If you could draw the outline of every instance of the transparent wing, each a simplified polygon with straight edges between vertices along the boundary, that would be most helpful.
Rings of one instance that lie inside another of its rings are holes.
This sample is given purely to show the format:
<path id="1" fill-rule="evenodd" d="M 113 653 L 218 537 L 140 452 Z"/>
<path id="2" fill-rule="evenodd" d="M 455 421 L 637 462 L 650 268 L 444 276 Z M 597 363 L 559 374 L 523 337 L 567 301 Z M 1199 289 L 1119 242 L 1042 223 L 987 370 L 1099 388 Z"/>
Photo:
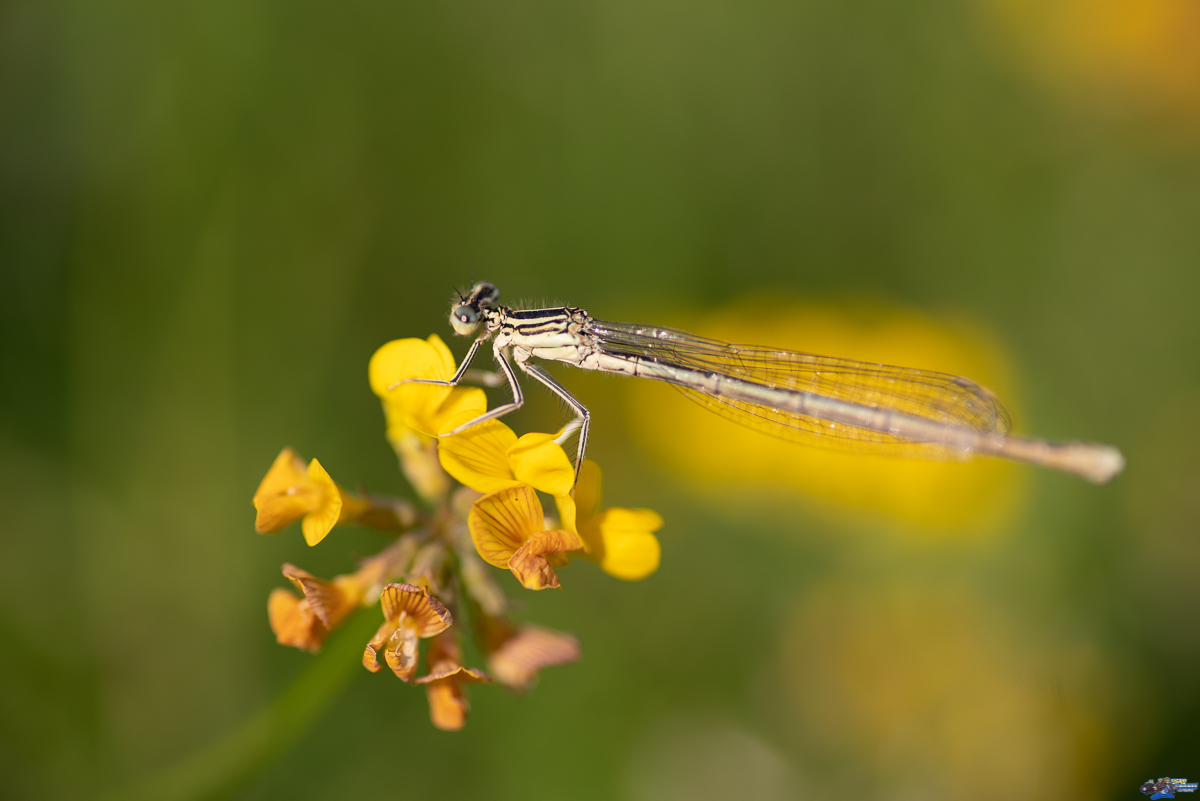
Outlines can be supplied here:
<path id="1" fill-rule="evenodd" d="M 751 345 L 736 345 L 697 336 L 674 329 L 592 320 L 590 331 L 599 337 L 601 350 L 612 355 L 639 357 L 702 372 L 726 375 L 783 390 L 812 393 L 883 410 L 893 410 L 934 422 L 949 429 L 966 428 L 981 434 L 1007 434 L 1011 426 L 1008 414 L 990 391 L 967 379 L 944 373 L 861 362 Z M 961 458 L 961 454 L 932 441 L 915 441 L 883 432 L 723 397 L 687 387 L 676 386 L 685 396 L 719 415 L 756 430 L 797 442 L 845 451 L 884 453 L 938 458 Z"/>

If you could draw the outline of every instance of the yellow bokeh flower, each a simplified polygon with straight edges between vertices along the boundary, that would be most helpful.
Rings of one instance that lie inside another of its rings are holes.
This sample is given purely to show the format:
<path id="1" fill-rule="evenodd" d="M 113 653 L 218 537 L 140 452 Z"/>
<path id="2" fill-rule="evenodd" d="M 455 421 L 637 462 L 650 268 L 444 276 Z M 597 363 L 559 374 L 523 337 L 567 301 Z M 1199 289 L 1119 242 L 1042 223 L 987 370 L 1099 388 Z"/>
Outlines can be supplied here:
<path id="1" fill-rule="evenodd" d="M 377 655 L 382 648 L 387 663 L 396 676 L 407 682 L 411 682 L 417 668 L 419 639 L 433 637 L 450 627 L 453 622 L 452 615 L 440 601 L 431 595 L 427 587 L 393 582 L 385 586 L 380 596 L 385 621 L 364 649 L 363 665 L 373 673 L 381 670 Z"/>
<path id="2" fill-rule="evenodd" d="M 565 528 L 576 530 L 583 541 L 585 555 L 611 575 L 626 580 L 641 580 L 656 571 L 660 563 L 661 547 L 653 533 L 662 527 L 664 521 L 656 512 L 647 509 L 601 508 L 602 475 L 599 466 L 591 460 L 584 460 L 574 496 L 556 497 L 556 503 Z"/>
<path id="3" fill-rule="evenodd" d="M 578 534 L 569 530 L 546 530 L 542 508 L 534 489 L 524 483 L 498 490 L 475 501 L 468 518 L 471 537 L 481 558 L 495 566 L 509 569 L 527 589 L 537 590 L 561 587 L 553 567 L 563 567 L 570 562 L 566 552 L 581 549 L 584 545 Z"/>
<path id="4" fill-rule="evenodd" d="M 1012 38 L 1018 58 L 1047 82 L 1075 96 L 1094 101 L 1107 114 L 1125 104 L 1160 116 L 1166 115 L 1184 124 L 1179 129 L 1193 138 L 1200 124 L 1200 14 L 1194 0 L 989 0 L 984 6 Z M 1156 132 L 1177 127 L 1159 125 Z"/>
<path id="5" fill-rule="evenodd" d="M 447 380 L 455 373 L 455 361 L 447 346 L 436 334 L 425 340 L 410 338 L 392 341 L 379 348 L 371 358 L 368 370 L 371 389 L 382 400 L 387 427 L 387 437 L 400 459 L 407 477 L 420 494 L 428 500 L 436 500 L 447 492 L 449 484 L 437 461 L 432 438 L 455 427 L 451 420 L 465 413 L 468 420 L 486 410 L 486 397 L 482 389 L 470 387 L 451 387 L 417 383 L 397 384 L 404 379 L 415 378 Z"/>
<path id="6" fill-rule="evenodd" d="M 971 797 L 993 801 L 1102 797 L 1113 773 L 1119 724 L 1138 692 L 1104 669 L 1104 660 L 1086 640 L 1014 615 L 1011 602 L 997 605 L 966 583 L 913 577 L 854 574 L 832 578 L 808 590 L 785 631 L 777 672 L 782 684 L 780 712 L 788 716 L 813 750 L 860 765 L 897 796 L 960 797 L 969 785 Z"/>
<path id="7" fill-rule="evenodd" d="M 843 452 L 797 444 L 729 422 L 656 381 L 628 382 L 629 416 L 636 436 L 662 462 L 688 481 L 704 499 L 744 512 L 772 496 L 790 503 L 797 493 L 839 516 L 879 515 L 907 524 L 912 535 L 935 537 L 964 530 L 993 531 L 1018 506 L 1024 490 L 1023 467 L 998 459 L 981 459 L 968 462 L 919 460 L 879 454 Z M 684 321 L 687 327 L 730 342 L 752 342 L 793 350 L 964 375 L 1009 397 L 1010 373 L 1005 355 L 997 343 L 975 326 L 959 321 L 940 322 L 913 312 L 882 304 L 828 304 L 750 297 L 704 320 Z"/>

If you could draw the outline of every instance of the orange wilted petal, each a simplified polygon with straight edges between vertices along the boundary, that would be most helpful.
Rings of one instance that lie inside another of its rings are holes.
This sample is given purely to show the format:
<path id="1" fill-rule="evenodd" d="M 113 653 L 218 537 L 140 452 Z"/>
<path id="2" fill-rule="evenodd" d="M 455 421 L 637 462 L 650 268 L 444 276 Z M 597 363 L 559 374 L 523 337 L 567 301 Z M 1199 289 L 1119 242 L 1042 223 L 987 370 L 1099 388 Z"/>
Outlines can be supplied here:
<path id="1" fill-rule="evenodd" d="M 378 652 L 388 640 L 391 635 L 396 629 L 396 624 L 392 621 L 386 619 L 365 647 L 362 661 L 365 668 L 372 672 L 378 672 L 382 668 L 378 660 Z"/>
<path id="2" fill-rule="evenodd" d="M 493 566 L 507 568 L 510 560 L 532 535 L 544 528 L 543 512 L 535 491 L 526 484 L 498 490 L 475 501 L 468 516 L 468 522 L 472 538 L 480 557 Z"/>
<path id="3" fill-rule="evenodd" d="M 313 612 L 306 600 L 298 597 L 286 589 L 276 588 L 270 595 L 268 601 L 269 622 L 279 644 L 298 648 L 310 652 L 317 652 L 330 631 Z"/>
<path id="4" fill-rule="evenodd" d="M 341 581 L 336 579 L 332 582 L 321 579 L 289 563 L 284 563 L 282 572 L 304 596 L 313 612 L 327 628 L 332 629 L 361 603 L 361 599 L 353 597 L 347 590 L 352 589 L 353 581 L 350 577 L 342 577 Z"/>
<path id="5" fill-rule="evenodd" d="M 426 685 L 427 695 L 432 723 L 439 729 L 450 731 L 456 731 L 463 728 L 469 708 L 462 685 L 473 683 L 491 683 L 491 678 L 481 671 L 460 666 L 455 666 L 417 679 L 416 683 Z"/>
<path id="6" fill-rule="evenodd" d="M 553 566 L 564 566 L 569 561 L 564 552 L 579 550 L 584 546 L 578 534 L 564 530 L 535 532 L 510 558 L 508 566 L 525 588 L 533 590 L 561 587 Z"/>
<path id="7" fill-rule="evenodd" d="M 417 679 L 415 683 L 426 685 L 432 723 L 442 730 L 458 730 L 463 727 L 469 709 L 463 685 L 474 683 L 491 683 L 492 679 L 480 670 L 462 667 L 461 654 L 456 635 L 447 630 L 432 640 L 427 659 L 431 667 L 429 674 Z"/>
<path id="8" fill-rule="evenodd" d="M 518 628 L 500 621 L 489 620 L 488 633 L 492 635 L 486 637 L 484 647 L 488 654 L 488 669 L 498 682 L 513 689 L 525 690 L 535 682 L 539 671 L 548 667 L 568 664 L 577 661 L 581 655 L 579 641 L 571 635 L 532 625 L 525 625 Z"/>

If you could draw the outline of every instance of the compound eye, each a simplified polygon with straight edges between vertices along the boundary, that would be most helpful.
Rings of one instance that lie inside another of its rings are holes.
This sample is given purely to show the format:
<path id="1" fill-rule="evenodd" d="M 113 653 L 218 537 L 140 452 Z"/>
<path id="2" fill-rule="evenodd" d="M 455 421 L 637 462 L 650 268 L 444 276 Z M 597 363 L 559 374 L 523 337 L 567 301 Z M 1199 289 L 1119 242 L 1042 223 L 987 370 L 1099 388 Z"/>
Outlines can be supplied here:
<path id="1" fill-rule="evenodd" d="M 450 320 L 452 326 L 457 333 L 462 334 L 470 334 L 478 325 L 480 320 L 480 316 L 478 311 L 472 307 L 464 304 L 459 306 L 453 310 Z"/>

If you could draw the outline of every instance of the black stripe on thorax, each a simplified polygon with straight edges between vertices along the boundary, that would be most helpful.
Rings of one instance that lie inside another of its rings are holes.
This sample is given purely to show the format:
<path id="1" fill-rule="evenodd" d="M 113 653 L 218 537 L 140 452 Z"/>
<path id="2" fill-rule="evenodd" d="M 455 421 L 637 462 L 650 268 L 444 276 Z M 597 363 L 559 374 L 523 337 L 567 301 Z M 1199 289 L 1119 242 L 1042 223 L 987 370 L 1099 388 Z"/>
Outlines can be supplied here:
<path id="1" fill-rule="evenodd" d="M 514 320 L 529 320 L 569 318 L 570 314 L 570 309 L 565 308 L 555 308 L 535 310 L 508 311 L 507 318 Z"/>
<path id="2" fill-rule="evenodd" d="M 523 336 L 533 336 L 545 334 L 560 333 L 565 332 L 568 328 L 569 324 L 569 320 L 564 318 L 551 319 L 521 323 L 513 327 L 516 332 Z"/>

